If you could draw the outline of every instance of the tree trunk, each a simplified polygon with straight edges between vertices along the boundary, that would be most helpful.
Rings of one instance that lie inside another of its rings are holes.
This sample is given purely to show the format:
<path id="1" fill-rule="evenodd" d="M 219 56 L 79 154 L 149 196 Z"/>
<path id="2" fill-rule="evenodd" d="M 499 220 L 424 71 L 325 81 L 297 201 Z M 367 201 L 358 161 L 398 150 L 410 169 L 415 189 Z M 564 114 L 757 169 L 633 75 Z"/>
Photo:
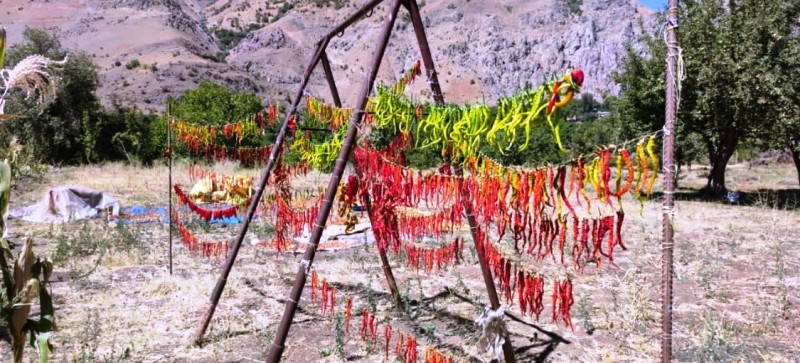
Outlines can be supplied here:
<path id="1" fill-rule="evenodd" d="M 798 183 L 800 183 L 800 142 L 798 139 L 792 138 L 789 146 L 792 156 L 798 175 Z"/>
<path id="2" fill-rule="evenodd" d="M 705 188 L 701 192 L 702 194 L 714 197 L 724 196 L 727 192 L 725 184 L 725 175 L 727 164 L 734 153 L 738 144 L 739 138 L 736 134 L 729 134 L 724 136 L 716 146 L 710 156 L 711 166 L 712 168 L 708 177 L 708 182 Z"/>

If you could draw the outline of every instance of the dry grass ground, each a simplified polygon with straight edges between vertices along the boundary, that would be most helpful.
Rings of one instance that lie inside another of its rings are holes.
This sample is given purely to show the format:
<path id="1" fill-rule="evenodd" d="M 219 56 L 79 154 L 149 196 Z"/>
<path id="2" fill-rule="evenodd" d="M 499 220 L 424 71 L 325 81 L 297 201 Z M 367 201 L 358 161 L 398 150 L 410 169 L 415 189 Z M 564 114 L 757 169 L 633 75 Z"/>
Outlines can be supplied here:
<path id="1" fill-rule="evenodd" d="M 174 274 L 167 273 L 168 229 L 160 224 L 113 225 L 97 220 L 50 226 L 12 220 L 12 241 L 32 233 L 39 253 L 56 260 L 56 275 L 52 284 L 57 311 L 56 351 L 53 362 L 239 362 L 264 361 L 297 267 L 298 256 L 272 254 L 246 243 L 242 248 L 202 348 L 193 347 L 190 342 L 220 270 L 221 259 L 204 259 L 189 251 L 175 238 Z M 796 200 L 778 204 L 765 188 L 797 189 L 795 172 L 787 165 L 758 169 L 735 166 L 729 169 L 730 188 L 751 193 L 748 206 L 685 199 L 678 202 L 674 217 L 676 233 L 675 314 L 674 343 L 677 362 L 797 362 L 800 357 L 800 215 Z M 575 278 L 574 332 L 551 323 L 545 312 L 536 327 L 509 321 L 514 346 L 523 362 L 539 359 L 556 362 L 653 362 L 659 354 L 659 299 L 661 240 L 659 199 L 644 204 L 641 217 L 638 203 L 630 201 L 623 235 L 630 250 L 615 255 L 619 268 L 590 269 Z M 378 307 L 378 320 L 416 335 L 422 347 L 431 342 L 463 361 L 481 361 L 473 346 L 480 332 L 472 321 L 480 307 L 443 293 L 448 286 L 474 302 L 487 302 L 472 246 L 465 249 L 465 263 L 433 275 L 418 274 L 392 259 L 400 289 L 411 308 L 406 314 L 392 310 L 374 245 L 345 251 L 318 253 L 313 267 L 338 288 L 340 305 L 346 294 L 354 298 L 354 312 L 371 303 Z M 49 186 L 70 183 L 106 190 L 119 198 L 123 205 L 166 205 L 167 177 L 165 167 L 147 169 L 112 164 L 101 166 L 56 169 L 42 182 L 20 182 L 12 197 L 12 208 L 34 202 Z M 284 362 L 383 361 L 383 348 L 364 345 L 356 335 L 337 341 L 336 321 L 319 315 L 319 303 L 311 304 L 306 290 L 289 336 Z M 704 170 L 695 170 L 681 178 L 681 187 L 702 187 Z M 209 234 L 234 236 L 239 227 L 214 227 Z M 302 183 L 307 186 L 327 184 L 326 176 L 309 176 Z M 558 344 L 538 329 L 556 334 L 570 343 Z M 186 167 L 177 167 L 176 181 L 187 182 Z M 234 165 L 215 165 L 217 171 L 234 172 Z M 360 328 L 360 314 L 354 313 L 352 331 Z M 258 224 L 255 233 L 268 233 L 270 228 Z M 7 345 L 2 343 L 2 359 L 9 360 Z M 236 170 L 238 174 L 252 175 L 258 171 Z M 36 353 L 31 349 L 26 356 L 32 359 Z"/>

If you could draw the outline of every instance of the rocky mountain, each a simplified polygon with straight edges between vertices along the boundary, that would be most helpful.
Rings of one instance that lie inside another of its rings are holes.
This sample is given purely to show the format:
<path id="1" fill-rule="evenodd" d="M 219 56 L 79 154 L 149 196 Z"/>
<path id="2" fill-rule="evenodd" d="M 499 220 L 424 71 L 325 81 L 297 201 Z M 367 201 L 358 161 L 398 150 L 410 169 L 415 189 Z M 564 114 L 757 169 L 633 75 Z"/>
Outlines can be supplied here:
<path id="1" fill-rule="evenodd" d="M 294 93 L 316 41 L 367 1 L 359 0 L 165 0 L 0 0 L 0 24 L 8 29 L 11 44 L 20 41 L 25 26 L 55 28 L 67 48 L 91 54 L 100 68 L 101 82 L 100 94 L 104 104 L 137 105 L 144 109 L 163 110 L 166 97 L 177 97 L 203 80 L 208 79 L 242 90 L 257 92 L 268 100 L 284 100 Z M 619 91 L 609 75 L 619 67 L 627 42 L 641 49 L 636 36 L 653 25 L 653 13 L 632 0 L 462 0 L 424 1 L 419 3 L 446 100 L 452 102 L 489 102 L 503 95 L 510 95 L 529 85 L 536 85 L 571 67 L 582 67 L 586 73 L 584 91 L 598 96 Z M 363 80 L 382 24 L 390 9 L 389 0 L 331 42 L 328 53 L 344 103 L 352 104 Z M 380 82 L 392 82 L 420 57 L 408 13 L 402 8 L 378 77 Z M 327 99 L 329 93 L 321 68 L 315 71 L 308 92 Z M 417 82 L 410 91 L 419 98 L 428 95 L 426 82 Z"/>

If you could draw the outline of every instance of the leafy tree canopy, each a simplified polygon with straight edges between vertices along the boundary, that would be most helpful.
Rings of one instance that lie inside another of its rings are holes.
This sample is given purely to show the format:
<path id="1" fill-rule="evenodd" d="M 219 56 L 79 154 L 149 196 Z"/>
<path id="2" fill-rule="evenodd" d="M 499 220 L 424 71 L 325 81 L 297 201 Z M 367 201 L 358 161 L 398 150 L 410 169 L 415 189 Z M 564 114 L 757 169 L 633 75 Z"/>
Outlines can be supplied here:
<path id="1" fill-rule="evenodd" d="M 223 86 L 209 81 L 204 81 L 195 89 L 187 91 L 179 100 L 171 105 L 171 115 L 180 119 L 194 123 L 208 125 L 219 125 L 243 120 L 252 117 L 258 112 L 263 110 L 262 100 L 255 94 L 243 92 L 237 93 Z"/>
<path id="2" fill-rule="evenodd" d="M 800 86 L 800 42 L 795 31 L 800 10 L 800 1 L 716 0 L 696 1 L 682 1 L 679 34 L 686 77 L 680 84 L 679 125 L 679 158 L 683 146 L 690 148 L 696 144 L 689 135 L 697 135 L 712 166 L 705 191 L 718 196 L 725 192 L 725 167 L 741 141 L 746 141 L 773 147 L 785 147 L 791 136 L 798 134 L 798 93 Z M 629 49 L 623 71 L 615 78 L 623 89 L 616 105 L 624 129 L 634 133 L 660 130 L 664 123 L 665 56 L 666 48 L 660 32 L 646 39 L 649 56 L 641 56 Z"/>

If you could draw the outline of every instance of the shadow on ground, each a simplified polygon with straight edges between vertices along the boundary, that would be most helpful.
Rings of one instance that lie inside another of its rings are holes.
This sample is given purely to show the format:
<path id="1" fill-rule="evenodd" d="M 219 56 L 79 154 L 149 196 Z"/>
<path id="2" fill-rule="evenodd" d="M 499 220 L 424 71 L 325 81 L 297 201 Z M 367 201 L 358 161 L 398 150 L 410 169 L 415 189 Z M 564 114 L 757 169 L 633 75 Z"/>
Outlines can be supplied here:
<path id="1" fill-rule="evenodd" d="M 800 189 L 760 189 L 753 191 L 730 191 L 728 195 L 718 196 L 714 196 L 704 193 L 702 189 L 680 188 L 675 194 L 675 201 L 690 201 L 705 202 L 729 205 L 734 205 L 758 207 L 773 209 L 796 211 L 800 210 Z M 653 200 L 663 198 L 663 192 L 653 192 Z"/>

